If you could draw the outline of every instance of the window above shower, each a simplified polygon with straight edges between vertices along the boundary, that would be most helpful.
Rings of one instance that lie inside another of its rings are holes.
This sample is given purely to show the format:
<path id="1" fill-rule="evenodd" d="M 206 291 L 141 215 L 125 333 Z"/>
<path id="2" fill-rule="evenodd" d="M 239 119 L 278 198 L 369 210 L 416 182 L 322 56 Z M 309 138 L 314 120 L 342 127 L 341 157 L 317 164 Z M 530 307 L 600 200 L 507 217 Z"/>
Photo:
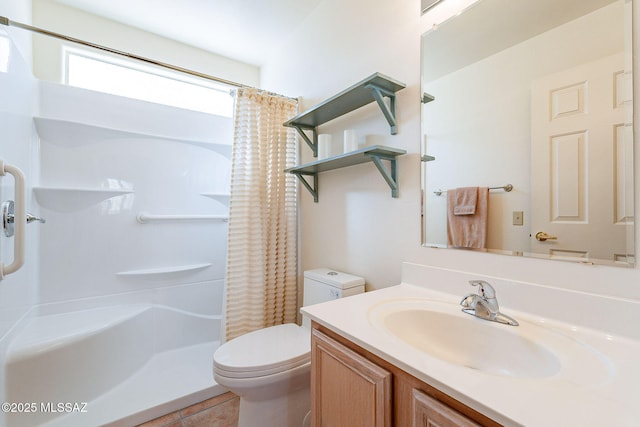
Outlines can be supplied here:
<path id="1" fill-rule="evenodd" d="M 242 70 L 248 66 L 224 58 L 220 59 L 213 54 L 169 41 L 150 39 L 148 53 L 138 45 L 131 49 L 116 41 L 111 47 L 104 40 L 100 43 L 34 27 L 37 31 L 31 31 L 17 23 L 13 23 L 10 29 L 12 37 L 24 38 L 27 42 L 22 45 L 21 54 L 32 69 L 33 76 L 38 80 L 106 93 L 226 118 L 233 117 L 234 99 L 231 92 L 239 84 L 225 78 L 232 78 L 236 69 L 244 79 Z M 220 75 L 224 77 L 210 77 Z"/>
<path id="2" fill-rule="evenodd" d="M 230 93 L 231 87 L 207 81 L 176 72 L 142 64 L 138 61 L 118 58 L 114 56 L 75 48 L 65 47 L 63 51 L 63 78 L 65 84 L 86 89 L 192 110 L 225 117 L 232 117 L 234 101 Z"/>

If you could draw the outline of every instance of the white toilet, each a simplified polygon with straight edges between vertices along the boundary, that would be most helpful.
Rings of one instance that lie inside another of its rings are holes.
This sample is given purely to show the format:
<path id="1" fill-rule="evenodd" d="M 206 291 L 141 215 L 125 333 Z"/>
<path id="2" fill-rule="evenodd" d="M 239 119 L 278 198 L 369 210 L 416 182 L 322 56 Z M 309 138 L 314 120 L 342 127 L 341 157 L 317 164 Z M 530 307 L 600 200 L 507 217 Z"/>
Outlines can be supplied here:
<path id="1" fill-rule="evenodd" d="M 251 332 L 236 338 L 220 346 L 214 354 L 214 377 L 217 383 L 240 396 L 239 427 L 300 427 L 310 409 L 310 333 L 309 322 L 305 321 L 303 325 L 289 324 L 278 325 Z M 321 268 L 304 272 L 304 292 L 303 305 L 306 306 L 364 292 L 364 278 Z"/>

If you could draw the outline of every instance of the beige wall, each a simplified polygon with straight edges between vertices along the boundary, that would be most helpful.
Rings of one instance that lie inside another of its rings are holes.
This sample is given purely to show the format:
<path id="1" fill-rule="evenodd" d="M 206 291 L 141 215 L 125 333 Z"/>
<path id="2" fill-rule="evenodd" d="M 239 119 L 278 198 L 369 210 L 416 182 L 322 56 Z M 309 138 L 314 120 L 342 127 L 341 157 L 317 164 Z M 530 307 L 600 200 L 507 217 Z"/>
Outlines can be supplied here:
<path id="1" fill-rule="evenodd" d="M 233 60 L 150 33 L 65 6 L 50 0 L 33 0 L 33 25 L 52 31 L 129 53 L 189 69 L 255 87 L 259 82 L 259 68 Z M 60 43 L 54 39 L 42 36 L 34 36 L 34 73 L 38 78 L 49 81 L 60 82 L 62 70 Z"/>
<path id="2" fill-rule="evenodd" d="M 325 266 L 364 276 L 370 289 L 386 287 L 399 283 L 402 260 L 485 275 L 528 281 L 566 288 L 640 299 L 640 270 L 613 267 L 593 266 L 499 255 L 420 247 L 420 163 L 419 159 L 420 129 L 420 35 L 434 24 L 431 15 L 420 17 L 418 0 L 387 1 L 383 0 L 324 0 L 282 48 L 279 55 L 262 67 L 262 86 L 268 89 L 303 98 L 302 108 L 308 108 L 376 71 L 386 74 L 407 84 L 407 88 L 398 93 L 398 134 L 392 137 L 380 112 L 372 105 L 322 126 L 320 132 L 333 134 L 335 140 L 341 141 L 343 128 L 355 128 L 371 142 L 407 149 L 408 154 L 399 159 L 400 198 L 393 199 L 386 184 L 373 166 L 364 165 L 323 173 L 319 185 L 320 201 L 315 205 L 305 189 L 301 188 L 301 214 L 302 270 Z M 302 145 L 303 161 L 310 161 L 311 157 L 307 147 Z"/>

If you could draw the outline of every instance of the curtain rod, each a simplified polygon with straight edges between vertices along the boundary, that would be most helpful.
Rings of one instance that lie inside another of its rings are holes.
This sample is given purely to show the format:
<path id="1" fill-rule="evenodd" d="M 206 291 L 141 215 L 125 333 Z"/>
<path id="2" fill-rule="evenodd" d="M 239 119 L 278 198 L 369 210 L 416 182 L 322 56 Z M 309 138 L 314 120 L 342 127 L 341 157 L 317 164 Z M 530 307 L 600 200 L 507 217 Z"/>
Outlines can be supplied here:
<path id="1" fill-rule="evenodd" d="M 59 39 L 75 43 L 140 61 L 198 77 L 239 88 L 248 88 L 262 90 L 258 88 L 253 88 L 247 85 L 192 70 L 166 63 L 140 56 L 76 38 L 72 37 L 15 21 L 11 20 L 4 16 L 0 16 L 0 24 L 27 30 Z M 297 101 L 297 98 L 290 97 L 271 92 L 265 91 L 265 92 Z"/>

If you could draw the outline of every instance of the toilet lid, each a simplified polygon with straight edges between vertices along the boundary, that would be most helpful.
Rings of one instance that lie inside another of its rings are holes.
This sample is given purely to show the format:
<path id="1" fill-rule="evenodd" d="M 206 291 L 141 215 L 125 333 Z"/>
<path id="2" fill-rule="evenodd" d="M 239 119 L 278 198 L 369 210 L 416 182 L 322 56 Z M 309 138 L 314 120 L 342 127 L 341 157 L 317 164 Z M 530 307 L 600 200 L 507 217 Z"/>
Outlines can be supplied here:
<path id="1" fill-rule="evenodd" d="M 293 324 L 283 324 L 251 332 L 236 338 L 220 346 L 214 354 L 214 367 L 217 373 L 221 375 L 238 378 L 268 375 L 291 369 L 309 362 L 310 358 L 310 331 L 306 328 Z"/>

